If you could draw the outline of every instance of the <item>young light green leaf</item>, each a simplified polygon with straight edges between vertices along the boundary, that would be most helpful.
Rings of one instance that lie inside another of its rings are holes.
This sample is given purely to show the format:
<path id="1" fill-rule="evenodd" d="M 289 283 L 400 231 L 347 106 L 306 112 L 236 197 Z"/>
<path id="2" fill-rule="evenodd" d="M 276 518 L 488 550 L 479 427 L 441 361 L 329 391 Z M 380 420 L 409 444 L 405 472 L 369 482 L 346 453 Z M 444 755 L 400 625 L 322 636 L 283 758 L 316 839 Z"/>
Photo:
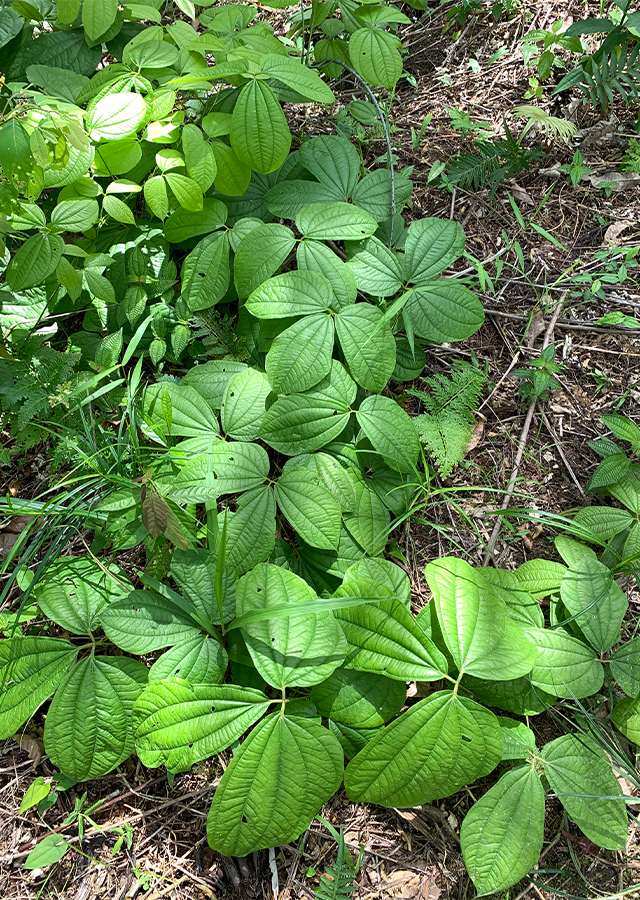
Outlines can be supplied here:
<path id="1" fill-rule="evenodd" d="M 265 361 L 266 373 L 275 394 L 288 394 L 305 391 L 317 385 L 330 372 L 334 342 L 334 327 L 332 317 L 324 313 L 317 313 L 296 321 L 274 339 Z"/>
<path id="2" fill-rule="evenodd" d="M 627 838 L 627 814 L 621 788 L 612 770 L 611 764 L 605 752 L 589 736 L 581 734 L 565 734 L 545 746 L 542 752 L 544 761 L 544 772 L 554 792 L 571 817 L 589 839 L 601 847 L 613 850 L 625 848 Z"/>
<path id="3" fill-rule="evenodd" d="M 45 749 L 51 760 L 63 773 L 79 781 L 88 780 L 110 772 L 133 752 L 133 734 L 131 724 L 131 713 L 135 699 L 139 696 L 147 680 L 147 669 L 141 662 L 125 657 L 96 657 L 84 658 L 65 676 L 52 701 L 46 718 L 44 734 Z"/>
<path id="4" fill-rule="evenodd" d="M 219 435 L 219 426 L 215 414 L 195 388 L 188 384 L 181 385 L 170 382 L 162 382 L 148 386 L 144 396 L 144 411 L 153 423 L 152 427 L 163 433 L 167 431 L 166 419 L 162 410 L 164 396 L 168 397 L 171 405 L 171 434 L 185 436 L 210 436 L 215 440 Z"/>
<path id="5" fill-rule="evenodd" d="M 263 720 L 250 734 L 233 757 L 216 791 L 207 821 L 207 834 L 210 845 L 222 854 L 243 856 L 255 850 L 276 846 L 296 840 L 309 825 L 313 817 L 341 785 L 344 763 L 342 750 L 335 736 L 313 720 L 293 717 L 283 717 L 277 712 Z"/>
<path id="6" fill-rule="evenodd" d="M 602 419 L 605 424 L 612 432 L 616 438 L 630 443 L 633 449 L 640 449 L 640 427 L 635 423 L 625 416 L 617 414 L 603 414 Z"/>
<path id="7" fill-rule="evenodd" d="M 367 390 L 374 392 L 381 392 L 392 376 L 396 361 L 396 344 L 390 328 L 386 323 L 382 324 L 383 314 L 380 309 L 367 303 L 361 303 L 348 306 L 335 318 L 336 332 L 350 372 L 356 382 Z"/>
<path id="8" fill-rule="evenodd" d="M 56 833 L 50 833 L 37 843 L 24 862 L 25 869 L 30 870 L 40 869 L 51 865 L 61 860 L 69 848 L 69 843 L 60 835 Z"/>
<path id="9" fill-rule="evenodd" d="M 502 891 L 521 880 L 536 864 L 541 853 L 544 836 L 545 798 L 539 775 L 532 766 L 520 766 L 505 773 L 498 782 L 478 800 L 464 818 L 460 833 L 461 847 L 467 870 L 480 895 Z"/>
<path id="10" fill-rule="evenodd" d="M 91 199 L 80 199 L 60 202 L 51 212 L 51 225 L 62 231 L 75 232 L 80 232 L 88 230 L 97 222 L 99 215 L 98 203 Z"/>
<path id="11" fill-rule="evenodd" d="M 596 693 L 602 686 L 604 679 L 604 670 L 594 651 L 579 640 L 561 630 L 539 629 L 529 629 L 528 636 L 537 643 L 539 654 L 531 674 L 531 680 L 534 685 L 555 696 L 570 699 L 579 699 Z"/>
<path id="12" fill-rule="evenodd" d="M 187 771 L 195 762 L 214 756 L 241 738 L 244 733 L 262 717 L 269 707 L 269 699 L 260 691 L 231 685 L 191 684 L 181 678 L 174 678 L 149 685 L 136 701 L 133 711 L 133 725 L 135 736 L 136 752 L 143 764 L 153 768 L 163 764 L 171 772 Z"/>
<path id="13" fill-rule="evenodd" d="M 275 487 L 275 499 L 282 512 L 299 535 L 311 546 L 330 549 L 337 547 L 340 532 L 341 510 L 339 503 L 320 479 L 319 475 L 308 468 L 297 466 L 286 465 Z"/>
<path id="14" fill-rule="evenodd" d="M 379 452 L 387 464 L 396 471 L 411 473 L 415 471 L 420 450 L 416 429 L 410 417 L 392 398 L 379 395 L 366 397 L 356 414 L 358 422 L 364 433 L 371 442 L 375 450 Z"/>
<path id="15" fill-rule="evenodd" d="M 266 376 L 254 368 L 248 368 L 232 376 L 227 384 L 222 402 L 221 413 L 222 426 L 225 433 L 236 440 L 241 441 L 252 441 L 258 437 L 266 409 L 266 401 L 271 392 L 271 386 Z"/>
<path id="16" fill-rule="evenodd" d="M 285 115 L 271 88 L 263 81 L 252 81 L 243 86 L 233 109 L 230 134 L 231 146 L 237 157 L 253 170 L 262 173 L 269 173 L 280 167 L 286 158 L 291 145 L 291 136 Z"/>
<path id="17" fill-rule="evenodd" d="M 357 802 L 370 802 L 389 807 L 412 807 L 446 796 L 492 771 L 500 762 L 502 750 L 502 737 L 497 717 L 479 704 L 448 691 L 439 691 L 415 705 L 373 738 L 349 764 L 345 772 L 345 787 L 350 798 Z"/>
<path id="18" fill-rule="evenodd" d="M 296 216 L 295 220 L 297 229 L 307 238 L 318 241 L 329 240 L 338 240 L 361 241 L 372 236 L 377 229 L 378 225 L 377 221 L 366 212 L 351 204 L 344 202 L 328 203 L 312 203 L 303 207 Z"/>
<path id="19" fill-rule="evenodd" d="M 93 141 L 110 140 L 121 140 L 133 137 L 142 126 L 147 114 L 147 108 L 144 99 L 140 94 L 126 92 L 122 93 L 109 94 L 101 98 L 90 110 L 87 121 L 87 128 Z"/>
<path id="20" fill-rule="evenodd" d="M 49 795 L 52 787 L 51 783 L 44 783 L 44 777 L 41 776 L 34 779 L 25 793 L 19 807 L 19 814 L 23 813 L 37 804 Z"/>
<path id="21" fill-rule="evenodd" d="M 48 637 L 13 637 L 0 642 L 0 739 L 8 739 L 31 717 L 40 706 L 55 690 L 62 679 L 72 666 L 77 655 L 77 649 L 67 641 Z"/>
<path id="22" fill-rule="evenodd" d="M 94 558 L 88 557 L 62 557 L 49 564 L 44 579 L 38 581 L 34 587 L 33 595 L 45 615 L 73 634 L 90 634 L 100 626 L 100 614 L 110 602 L 127 596 L 133 588 L 125 572 L 113 563 L 99 564 Z"/>
<path id="23" fill-rule="evenodd" d="M 614 580 L 612 571 L 596 559 L 587 556 L 581 558 L 571 566 L 562 579 L 560 594 L 563 604 L 593 648 L 602 653 L 609 650 L 619 641 L 621 624 L 628 607 L 627 597 Z"/>
<path id="24" fill-rule="evenodd" d="M 119 198 L 112 195 L 106 195 L 103 199 L 102 207 L 104 212 L 120 223 L 134 225 L 135 219 L 133 212 L 127 204 Z"/>

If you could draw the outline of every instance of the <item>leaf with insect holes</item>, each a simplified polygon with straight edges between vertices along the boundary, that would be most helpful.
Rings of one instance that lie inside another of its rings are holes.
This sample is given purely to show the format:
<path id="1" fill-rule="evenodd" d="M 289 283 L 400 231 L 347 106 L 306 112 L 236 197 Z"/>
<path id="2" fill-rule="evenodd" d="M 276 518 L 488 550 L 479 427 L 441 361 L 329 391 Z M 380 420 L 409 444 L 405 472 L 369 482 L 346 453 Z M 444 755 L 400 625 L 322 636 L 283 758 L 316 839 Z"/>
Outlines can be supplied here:
<path id="1" fill-rule="evenodd" d="M 447 691 L 439 691 L 418 703 L 373 737 L 349 764 L 345 772 L 345 788 L 350 799 L 357 802 L 370 802 L 389 807 L 415 806 L 450 795 L 464 786 L 491 772 L 500 762 L 502 750 L 502 737 L 497 717 L 474 701 Z"/>
<path id="2" fill-rule="evenodd" d="M 378 674 L 404 682 L 413 680 L 432 681 L 442 678 L 447 672 L 447 661 L 431 640 L 420 627 L 404 604 L 394 598 L 388 586 L 372 580 L 365 576 L 346 579 L 336 592 L 336 596 L 368 596 L 374 601 L 334 612 L 340 622 L 351 650 L 345 668 Z"/>
<path id="3" fill-rule="evenodd" d="M 143 764 L 152 767 L 163 765 L 171 772 L 187 771 L 195 763 L 219 753 L 241 738 L 243 734 L 262 717 L 269 707 L 269 700 L 261 691 L 231 685 L 189 684 L 186 680 L 173 678 L 149 685 L 135 702 L 133 712 L 136 752 Z"/>
<path id="4" fill-rule="evenodd" d="M 299 535 L 311 546 L 323 548 L 337 548 L 340 529 L 341 509 L 339 504 L 317 474 L 310 469 L 297 466 L 285 465 L 275 488 L 276 501 L 282 512 Z"/>
<path id="5" fill-rule="evenodd" d="M 208 453 L 198 455 L 189 460 L 176 477 L 165 489 L 167 496 L 176 502 L 187 503 L 212 501 L 227 493 L 237 493 L 257 487 L 263 483 L 269 472 L 270 462 L 266 451 L 258 444 L 246 442 L 231 442 L 219 441 L 211 447 Z"/>
<path id="6" fill-rule="evenodd" d="M 481 895 L 501 891 L 516 883 L 534 868 L 540 855 L 544 838 L 545 798 L 540 777 L 532 766 L 521 766 L 509 771 L 472 806 L 462 824 L 460 836 L 462 851 L 468 873 Z"/>
<path id="7" fill-rule="evenodd" d="M 90 634 L 100 627 L 100 615 L 110 602 L 126 597 L 133 587 L 124 571 L 113 562 L 101 563 L 88 556 L 84 557 L 61 557 L 48 565 L 45 577 L 34 585 L 34 597 L 45 615 L 73 634 Z"/>
<path id="8" fill-rule="evenodd" d="M 345 661 L 347 644 L 339 624 L 331 612 L 305 613 L 289 616 L 281 616 L 248 624 L 243 629 L 243 635 L 254 664 L 264 679 L 279 690 L 288 686 L 309 686 L 321 682 Z M 301 603 L 315 599 L 315 594 L 306 582 L 293 573 L 274 565 L 262 563 L 241 578 L 236 592 L 238 617 L 255 609 L 267 609 L 271 606 L 287 603 Z"/>
<path id="9" fill-rule="evenodd" d="M 255 850 L 281 845 L 297 839 L 309 826 L 313 817 L 341 785 L 344 765 L 343 752 L 335 736 L 312 719 L 283 715 L 278 712 L 267 717 L 255 727 L 236 752 L 216 790 L 207 821 L 207 835 L 210 845 L 222 854 L 243 856 Z"/>
<path id="10" fill-rule="evenodd" d="M 374 86 L 382 86 L 389 90 L 393 89 L 402 72 L 402 60 L 398 49 L 397 40 L 391 35 L 379 29 L 373 28 L 362 28 L 355 31 L 351 36 L 349 44 L 349 54 L 353 66 L 366 82 Z"/>

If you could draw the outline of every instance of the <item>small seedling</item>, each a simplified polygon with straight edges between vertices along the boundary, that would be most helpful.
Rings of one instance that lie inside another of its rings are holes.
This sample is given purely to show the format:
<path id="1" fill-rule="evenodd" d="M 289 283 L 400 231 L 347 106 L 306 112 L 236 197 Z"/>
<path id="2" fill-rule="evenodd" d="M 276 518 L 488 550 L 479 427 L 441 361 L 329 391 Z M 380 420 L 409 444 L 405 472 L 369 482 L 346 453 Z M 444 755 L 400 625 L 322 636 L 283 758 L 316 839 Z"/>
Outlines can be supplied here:
<path id="1" fill-rule="evenodd" d="M 592 169 L 588 166 L 584 165 L 584 161 L 582 153 L 577 149 L 570 164 L 564 164 L 558 167 L 560 172 L 567 175 L 574 186 L 578 184 L 583 178 L 592 174 Z"/>
<path id="2" fill-rule="evenodd" d="M 534 400 L 547 400 L 552 392 L 561 386 L 555 375 L 563 371 L 562 365 L 555 362 L 555 345 L 551 344 L 542 351 L 539 357 L 529 360 L 527 368 L 515 369 L 512 374 L 521 381 L 519 392 L 520 397 L 529 403 Z"/>

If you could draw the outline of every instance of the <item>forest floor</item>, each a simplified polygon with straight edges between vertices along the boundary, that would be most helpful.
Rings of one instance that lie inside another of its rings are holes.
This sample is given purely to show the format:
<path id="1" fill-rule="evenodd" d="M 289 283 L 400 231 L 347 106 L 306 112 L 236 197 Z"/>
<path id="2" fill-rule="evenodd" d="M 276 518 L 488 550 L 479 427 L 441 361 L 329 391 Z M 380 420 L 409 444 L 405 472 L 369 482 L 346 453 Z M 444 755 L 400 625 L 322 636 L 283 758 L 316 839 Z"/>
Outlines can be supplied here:
<path id="1" fill-rule="evenodd" d="M 480 260 L 502 259 L 502 273 L 482 296 L 487 318 L 479 332 L 460 345 L 434 347 L 427 351 L 427 372 L 445 372 L 456 359 L 477 357 L 495 386 L 479 411 L 473 449 L 445 483 L 435 483 L 432 497 L 393 536 L 412 579 L 416 609 L 429 600 L 422 570 L 428 560 L 458 552 L 480 566 L 522 442 L 523 452 L 511 505 L 562 514 L 593 501 L 583 489 L 598 460 L 586 444 L 604 430 L 601 413 L 617 411 L 637 419 L 640 396 L 640 329 L 594 324 L 602 315 L 618 311 L 635 318 L 640 310 L 638 271 L 630 262 L 626 280 L 618 273 L 622 257 L 640 242 L 640 188 L 620 185 L 607 196 L 587 179 L 574 186 L 568 178 L 548 171 L 570 162 L 578 145 L 596 180 L 616 169 L 637 123 L 638 108 L 617 106 L 604 127 L 601 113 L 589 105 L 563 106 L 546 84 L 540 105 L 557 117 L 573 116 L 581 133 L 574 143 L 543 142 L 546 157 L 492 191 L 447 193 L 426 183 L 434 161 L 450 162 L 460 150 L 473 150 L 468 122 L 483 136 L 504 136 L 504 119 L 520 132 L 511 110 L 523 102 L 534 69 L 524 69 L 520 38 L 533 28 L 550 28 L 555 20 L 599 14 L 599 5 L 544 1 L 494 21 L 488 4 L 469 12 L 463 25 L 446 25 L 451 3 L 420 14 L 406 6 L 413 23 L 398 32 L 409 53 L 404 63 L 416 86 L 402 78 L 392 106 L 392 140 L 398 168 L 413 166 L 413 215 L 453 218 L 465 228 L 468 252 Z M 242 860 L 224 860 L 207 848 L 205 816 L 221 770 L 219 762 L 202 763 L 176 778 L 171 789 L 165 777 L 131 759 L 116 772 L 86 784 L 87 803 L 106 801 L 87 821 L 81 849 L 45 871 L 25 871 L 21 863 L 46 826 L 30 812 L 18 814 L 21 799 L 34 776 L 52 774 L 35 727 L 19 748 L 13 740 L 0 747 L 0 891 L 7 900 L 39 897 L 116 900 L 174 898 L 313 898 L 322 871 L 336 859 L 336 843 L 322 824 L 316 821 L 299 842 Z M 336 827 L 342 826 L 354 860 L 363 850 L 354 898 L 464 899 L 476 895 L 460 857 L 459 824 L 475 798 L 468 787 L 447 800 L 407 811 L 353 804 L 339 793 L 322 812 Z M 631 825 L 627 852 L 604 851 L 572 831 L 557 800 L 548 804 L 544 851 L 535 881 L 525 880 L 508 894 L 511 900 L 640 896 L 640 830 Z M 492 553 L 495 564 L 511 569 L 531 557 L 553 557 L 552 530 L 521 518 L 505 518 Z M 545 402 L 538 404 L 524 442 L 523 429 L 529 403 L 520 398 L 512 369 L 539 355 L 545 338 L 555 344 L 561 387 Z M 0 469 L 3 493 L 33 498 L 49 477 L 46 453 L 34 454 L 17 470 Z M 300 137 L 333 130 L 332 119 L 291 109 Z M 384 138 L 366 129 L 360 145 L 366 162 L 385 153 Z M 76 799 L 72 790 L 64 794 L 47 820 L 60 831 Z M 529 722 L 544 741 L 560 734 L 557 716 L 543 715 Z M 630 621 L 640 617 L 640 591 L 629 583 Z M 342 84 L 337 109 L 362 94 Z M 615 276 L 598 297 L 590 290 L 603 274 Z M 413 139 L 427 116 L 433 116 L 420 140 Z M 113 850 L 119 834 L 132 839 Z M 520 259 L 512 247 L 517 239 L 523 251 Z M 465 116 L 466 129 L 452 127 Z M 496 263 L 484 266 L 493 278 Z M 519 222 L 508 194 L 520 212 Z"/>

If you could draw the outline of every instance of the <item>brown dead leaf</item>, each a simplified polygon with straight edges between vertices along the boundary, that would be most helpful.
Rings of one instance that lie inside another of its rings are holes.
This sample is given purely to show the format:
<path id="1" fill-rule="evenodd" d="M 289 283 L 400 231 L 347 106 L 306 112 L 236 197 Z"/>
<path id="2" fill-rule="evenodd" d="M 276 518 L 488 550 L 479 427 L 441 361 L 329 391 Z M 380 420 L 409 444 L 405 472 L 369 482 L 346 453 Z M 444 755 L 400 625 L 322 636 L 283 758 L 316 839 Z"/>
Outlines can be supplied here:
<path id="1" fill-rule="evenodd" d="M 533 206 L 537 205 L 526 190 L 514 181 L 511 181 L 511 192 L 515 200 Z"/>
<path id="2" fill-rule="evenodd" d="M 545 329 L 545 324 L 543 315 L 540 310 L 536 310 L 533 316 L 525 337 L 525 343 L 527 347 L 532 348 L 534 345 L 536 339 Z"/>
<path id="3" fill-rule="evenodd" d="M 590 175 L 589 180 L 594 187 L 598 187 L 603 184 L 609 185 L 612 190 L 619 191 L 637 187 L 640 183 L 640 174 L 636 173 L 622 173 L 615 171 L 610 171 L 597 175 Z"/>
<path id="4" fill-rule="evenodd" d="M 381 883 L 380 888 L 384 892 L 383 896 L 398 898 L 402 900 L 411 900 L 419 896 L 420 884 L 420 876 L 412 871 L 404 870 L 397 870 Z"/>
<path id="5" fill-rule="evenodd" d="M 26 735 L 14 735 L 13 739 L 14 739 L 20 748 L 22 750 L 27 753 L 32 762 L 32 769 L 36 769 L 43 755 L 44 751 L 43 745 L 38 740 L 32 736 Z"/>
<path id="6" fill-rule="evenodd" d="M 431 875 L 420 874 L 414 871 L 404 870 L 397 870 L 392 873 L 380 884 L 380 890 L 384 892 L 383 896 L 403 900 L 438 900 L 441 892 Z"/>
<path id="7" fill-rule="evenodd" d="M 31 517 L 27 516 L 15 516 L 10 519 L 9 522 L 2 527 L 2 531 L 9 532 L 15 534 L 19 534 L 33 521 Z"/>
<path id="8" fill-rule="evenodd" d="M 438 900 L 442 892 L 435 882 L 431 877 L 427 877 L 421 886 L 420 891 L 420 900 Z"/>
<path id="9" fill-rule="evenodd" d="M 466 454 L 476 448 L 481 441 L 483 436 L 485 423 L 483 419 L 479 419 L 474 425 L 471 437 L 466 447 Z"/>
<path id="10" fill-rule="evenodd" d="M 630 227 L 633 222 L 627 221 L 616 221 L 608 227 L 605 233 L 602 246 L 607 246 L 610 242 L 617 246 L 618 245 L 617 238 L 623 231 Z"/>
<path id="11" fill-rule="evenodd" d="M 6 559 L 9 555 L 15 543 L 17 542 L 19 535 L 14 533 L 6 532 L 0 532 L 0 559 Z"/>

